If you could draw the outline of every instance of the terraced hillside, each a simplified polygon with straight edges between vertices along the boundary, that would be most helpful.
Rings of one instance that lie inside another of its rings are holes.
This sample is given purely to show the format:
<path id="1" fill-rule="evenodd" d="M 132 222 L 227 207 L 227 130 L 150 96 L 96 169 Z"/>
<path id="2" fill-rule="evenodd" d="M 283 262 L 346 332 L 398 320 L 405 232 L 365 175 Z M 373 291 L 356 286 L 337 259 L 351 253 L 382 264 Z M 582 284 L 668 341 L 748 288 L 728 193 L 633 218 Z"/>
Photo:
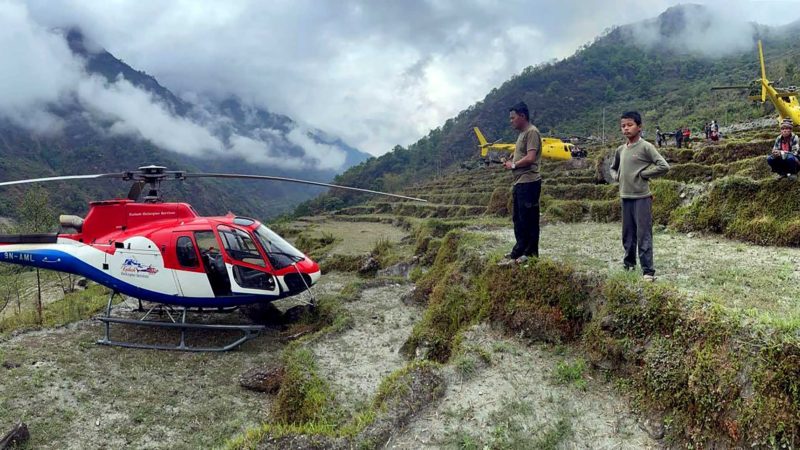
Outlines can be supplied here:
<path id="1" fill-rule="evenodd" d="M 492 348 L 502 347 L 502 335 L 518 338 L 516 351 L 529 356 L 565 351 L 592 367 L 577 370 L 594 378 L 610 378 L 618 388 L 611 395 L 629 399 L 634 416 L 610 414 L 622 423 L 629 417 L 650 436 L 646 442 L 633 435 L 613 445 L 718 448 L 741 446 L 794 448 L 800 437 L 800 399 L 797 386 L 800 320 L 795 286 L 800 282 L 800 242 L 796 233 L 800 207 L 795 201 L 798 184 L 771 176 L 765 162 L 774 130 L 758 130 L 735 136 L 719 146 L 696 142 L 692 149 L 662 149 L 673 169 L 666 178 L 653 182 L 656 262 L 659 279 L 654 285 L 641 282 L 640 275 L 622 271 L 617 187 L 606 182 L 610 148 L 593 149 L 590 159 L 543 165 L 541 258 L 522 266 L 498 267 L 493 263 L 513 245 L 509 176 L 497 167 L 476 167 L 406 189 L 403 193 L 427 199 L 429 203 L 375 200 L 312 219 L 315 239 L 306 228 L 294 228 L 298 241 L 325 261 L 330 271 L 407 274 L 415 287 L 404 299 L 424 309 L 399 351 L 409 359 L 435 362 L 443 373 L 470 372 L 477 363 L 480 379 L 503 366 L 493 354 L 475 346 L 476 324 L 492 323 L 494 336 L 480 338 Z M 452 392 L 448 386 L 442 399 L 412 416 L 404 429 L 386 438 L 405 447 L 412 443 L 457 448 L 507 447 L 506 437 L 520 446 L 516 432 L 532 425 L 533 410 L 567 419 L 569 432 L 560 433 L 558 420 L 549 430 L 560 445 L 580 445 L 575 430 L 593 420 L 584 414 L 560 414 L 557 406 L 531 393 L 532 404 L 518 405 L 495 397 L 490 404 L 477 403 L 468 393 L 482 385 L 462 380 L 466 387 Z M 337 242 L 337 235 L 324 236 L 325 223 L 383 223 L 410 229 L 412 237 L 393 243 L 385 242 L 361 257 L 345 260 L 327 241 Z M 270 425 L 249 436 L 258 442 L 283 442 L 315 434 L 303 420 L 287 429 Z M 572 363 L 562 362 L 551 368 L 553 376 L 566 376 Z M 497 436 L 481 430 L 499 426 Z"/>

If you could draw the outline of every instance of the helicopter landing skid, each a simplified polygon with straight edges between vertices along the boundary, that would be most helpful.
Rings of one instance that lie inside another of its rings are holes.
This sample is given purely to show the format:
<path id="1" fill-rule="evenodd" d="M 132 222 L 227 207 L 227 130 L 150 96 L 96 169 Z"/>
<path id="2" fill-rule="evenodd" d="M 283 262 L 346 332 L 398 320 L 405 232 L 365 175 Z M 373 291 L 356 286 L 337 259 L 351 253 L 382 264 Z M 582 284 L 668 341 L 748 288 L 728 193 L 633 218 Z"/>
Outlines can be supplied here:
<path id="1" fill-rule="evenodd" d="M 222 352 L 231 350 L 248 341 L 257 337 L 265 330 L 267 326 L 259 325 L 202 324 L 186 322 L 187 308 L 182 308 L 176 312 L 180 312 L 180 320 L 176 321 L 169 310 L 165 310 L 170 322 L 147 320 L 147 318 L 153 310 L 152 308 L 140 319 L 126 319 L 111 316 L 112 302 L 116 292 L 112 292 L 109 298 L 105 315 L 98 319 L 104 323 L 104 337 L 96 342 L 97 344 L 129 348 L 197 352 Z M 112 324 L 127 325 L 178 330 L 180 331 L 180 342 L 176 345 L 163 345 L 111 340 L 110 333 Z M 237 331 L 241 333 L 241 337 L 225 345 L 217 347 L 195 347 L 186 344 L 186 330 Z M 220 312 L 228 312 L 235 308 L 226 308 Z M 215 310 L 201 310 L 209 313 Z"/>

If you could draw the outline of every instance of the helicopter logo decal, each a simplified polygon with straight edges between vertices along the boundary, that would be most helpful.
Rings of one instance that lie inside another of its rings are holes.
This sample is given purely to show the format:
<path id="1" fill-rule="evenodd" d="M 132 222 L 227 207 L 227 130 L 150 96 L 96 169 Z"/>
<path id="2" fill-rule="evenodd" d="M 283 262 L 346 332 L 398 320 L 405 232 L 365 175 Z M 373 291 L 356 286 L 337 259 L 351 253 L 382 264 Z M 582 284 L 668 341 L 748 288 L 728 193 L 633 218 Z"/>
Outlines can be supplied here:
<path id="1" fill-rule="evenodd" d="M 126 258 L 122 265 L 122 275 L 128 276 L 141 277 L 148 277 L 159 272 L 153 265 L 146 266 L 134 258 Z"/>

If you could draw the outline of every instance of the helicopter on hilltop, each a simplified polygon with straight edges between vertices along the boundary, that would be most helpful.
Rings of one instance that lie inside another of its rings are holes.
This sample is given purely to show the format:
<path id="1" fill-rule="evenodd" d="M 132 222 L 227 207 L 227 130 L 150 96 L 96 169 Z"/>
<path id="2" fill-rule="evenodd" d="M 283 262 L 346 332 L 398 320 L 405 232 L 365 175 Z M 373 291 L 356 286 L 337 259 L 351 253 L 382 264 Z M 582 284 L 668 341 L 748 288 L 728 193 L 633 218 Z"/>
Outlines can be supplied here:
<path id="1" fill-rule="evenodd" d="M 757 43 L 760 62 L 761 78 L 756 79 L 745 85 L 719 86 L 712 87 L 711 90 L 738 90 L 749 89 L 748 98 L 753 101 L 759 101 L 763 104 L 768 99 L 774 105 L 778 112 L 780 117 L 779 122 L 786 118 L 790 118 L 793 123 L 800 123 L 800 102 L 798 102 L 798 88 L 795 86 L 790 86 L 783 88 L 774 86 L 776 83 L 769 81 L 766 75 L 762 44 L 761 39 Z"/>
<path id="2" fill-rule="evenodd" d="M 562 139 L 545 137 L 542 140 L 542 158 L 547 159 L 564 161 L 572 159 L 573 154 L 576 150 L 575 144 L 563 142 Z M 474 127 L 473 130 L 479 142 L 479 148 L 481 152 L 481 158 L 488 163 L 491 162 L 498 162 L 490 152 L 504 155 L 513 154 L 515 147 L 515 143 L 501 143 L 500 140 L 490 143 L 486 139 L 478 127 Z"/>
<path id="3" fill-rule="evenodd" d="M 0 235 L 0 262 L 77 274 L 107 287 L 111 290 L 105 315 L 99 319 L 105 324 L 105 336 L 97 343 L 125 347 L 201 351 L 222 351 L 231 349 L 258 335 L 265 327 L 261 325 L 215 325 L 186 322 L 186 312 L 191 309 L 226 311 L 244 305 L 265 304 L 308 291 L 321 277 L 319 265 L 259 221 L 230 213 L 220 217 L 201 217 L 189 203 L 162 202 L 160 186 L 164 181 L 206 178 L 250 179 L 300 183 L 369 193 L 419 201 L 425 200 L 365 189 L 273 176 L 169 171 L 164 167 L 150 165 L 128 172 L 54 177 L 0 182 L 0 186 L 58 181 L 109 178 L 134 182 L 126 198 L 90 202 L 87 216 L 61 215 L 59 221 L 66 233 Z M 180 322 L 147 320 L 150 310 L 141 320 L 112 317 L 112 299 L 119 294 L 173 308 L 180 308 Z M 111 340 L 110 333 L 111 324 L 132 325 L 177 329 L 182 334 L 178 346 L 154 345 Z M 185 331 L 199 329 L 241 331 L 240 338 L 222 347 L 198 348 L 186 346 Z M 150 186 L 142 201 L 138 201 L 145 186 Z"/>

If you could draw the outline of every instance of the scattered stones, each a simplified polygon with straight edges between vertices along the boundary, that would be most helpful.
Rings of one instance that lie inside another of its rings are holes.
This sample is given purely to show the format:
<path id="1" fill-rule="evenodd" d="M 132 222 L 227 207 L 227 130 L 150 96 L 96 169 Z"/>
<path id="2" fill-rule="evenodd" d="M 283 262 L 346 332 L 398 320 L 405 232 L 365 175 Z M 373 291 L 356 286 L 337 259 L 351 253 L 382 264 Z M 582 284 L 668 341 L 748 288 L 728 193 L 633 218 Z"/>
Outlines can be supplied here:
<path id="1" fill-rule="evenodd" d="M 300 304 L 302 305 L 297 305 L 290 308 L 285 311 L 282 316 L 282 323 L 287 324 L 295 323 L 301 321 L 305 317 L 306 317 L 313 312 L 314 306 L 309 304 Z"/>
<path id="2" fill-rule="evenodd" d="M 617 328 L 614 322 L 614 316 L 610 315 L 606 316 L 602 317 L 600 321 L 600 326 L 602 330 L 607 331 L 611 331 Z"/>
<path id="3" fill-rule="evenodd" d="M 285 371 L 283 367 L 273 367 L 267 368 L 257 367 L 252 368 L 240 375 L 239 379 L 239 383 L 243 388 L 259 392 L 264 392 L 270 394 L 274 394 L 278 392 L 285 376 Z"/>
<path id="4" fill-rule="evenodd" d="M 20 364 L 12 361 L 4 361 L 1 366 L 6 369 L 11 369 L 15 368 L 20 367 Z"/>
<path id="5" fill-rule="evenodd" d="M 408 306 L 417 305 L 418 303 L 416 300 L 415 292 L 416 290 L 416 286 L 414 286 L 414 287 L 401 297 L 401 299 L 402 303 Z"/>
<path id="6" fill-rule="evenodd" d="M 639 422 L 639 427 L 644 431 L 652 438 L 656 440 L 660 440 L 664 438 L 666 429 L 662 419 L 653 417 L 654 418 L 649 418 Z"/>
<path id="7" fill-rule="evenodd" d="M 380 263 L 372 256 L 368 256 L 364 261 L 360 268 L 359 267 L 358 273 L 362 275 L 371 275 L 376 273 L 380 268 Z"/>
<path id="8" fill-rule="evenodd" d="M 380 276 L 402 277 L 408 280 L 410 272 L 417 266 L 411 262 L 402 262 L 391 266 L 377 271 L 377 275 Z"/>

